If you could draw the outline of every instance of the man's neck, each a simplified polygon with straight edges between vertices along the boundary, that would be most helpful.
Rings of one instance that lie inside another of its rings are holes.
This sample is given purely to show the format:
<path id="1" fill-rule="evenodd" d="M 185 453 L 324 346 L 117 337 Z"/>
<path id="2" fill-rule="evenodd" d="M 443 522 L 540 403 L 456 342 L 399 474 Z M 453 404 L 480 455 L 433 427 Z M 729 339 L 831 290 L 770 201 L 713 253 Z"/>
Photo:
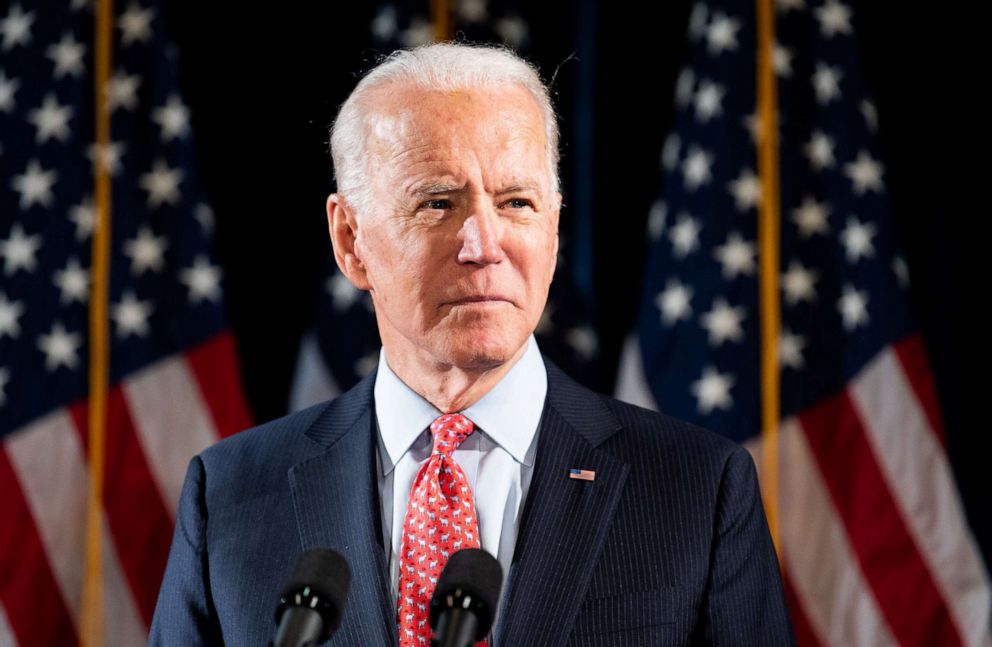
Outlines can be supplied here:
<path id="1" fill-rule="evenodd" d="M 386 357 L 390 368 L 401 381 L 443 413 L 451 413 L 464 410 L 477 402 L 497 385 L 523 355 L 527 348 L 529 341 L 528 339 L 509 360 L 491 368 L 480 369 L 466 368 L 430 360 L 415 353 L 392 352 L 389 346 L 384 344 Z"/>

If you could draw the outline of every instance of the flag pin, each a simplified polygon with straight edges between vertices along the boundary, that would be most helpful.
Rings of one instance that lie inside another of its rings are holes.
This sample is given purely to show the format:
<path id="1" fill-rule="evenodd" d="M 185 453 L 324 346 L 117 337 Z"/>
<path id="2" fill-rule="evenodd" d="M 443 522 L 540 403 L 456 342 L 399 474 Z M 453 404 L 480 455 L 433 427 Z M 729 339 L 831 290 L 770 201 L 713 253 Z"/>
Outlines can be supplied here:
<path id="1" fill-rule="evenodd" d="M 593 481 L 595 480 L 595 471 L 589 470 L 582 470 L 573 468 L 569 470 L 569 478 L 578 480 Z"/>

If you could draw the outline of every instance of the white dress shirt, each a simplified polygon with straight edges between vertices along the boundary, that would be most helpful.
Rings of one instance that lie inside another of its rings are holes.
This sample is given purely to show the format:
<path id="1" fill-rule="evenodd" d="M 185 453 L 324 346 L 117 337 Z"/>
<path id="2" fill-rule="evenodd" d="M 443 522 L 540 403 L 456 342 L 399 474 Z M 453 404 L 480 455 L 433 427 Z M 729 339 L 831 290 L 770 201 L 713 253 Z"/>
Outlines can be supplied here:
<path id="1" fill-rule="evenodd" d="M 482 549 L 497 557 L 503 571 L 504 585 L 509 570 L 523 506 L 531 479 L 536 451 L 536 437 L 547 390 L 547 374 L 536 340 L 530 336 L 524 354 L 495 387 L 474 404 L 461 412 L 475 424 L 475 431 L 454 451 L 453 458 L 464 472 L 474 495 Z M 431 453 L 432 441 L 429 426 L 442 413 L 401 381 L 390 368 L 383 348 L 380 356 L 374 388 L 374 399 L 378 430 L 378 478 L 384 545 L 389 546 L 388 564 L 394 605 L 399 581 L 399 560 L 407 502 L 417 473 Z"/>

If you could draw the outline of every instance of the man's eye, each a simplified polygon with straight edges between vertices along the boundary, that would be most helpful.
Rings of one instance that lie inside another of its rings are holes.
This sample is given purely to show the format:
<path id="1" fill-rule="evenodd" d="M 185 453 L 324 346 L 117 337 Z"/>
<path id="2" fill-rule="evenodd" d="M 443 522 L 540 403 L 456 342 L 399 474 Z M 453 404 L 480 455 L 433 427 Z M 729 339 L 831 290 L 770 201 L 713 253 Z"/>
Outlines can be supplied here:
<path id="1" fill-rule="evenodd" d="M 531 206 L 530 200 L 519 198 L 507 200 L 504 204 L 509 207 L 515 209 L 522 209 Z"/>
<path id="2" fill-rule="evenodd" d="M 432 199 L 424 202 L 421 206 L 423 208 L 430 209 L 435 210 L 433 209 L 441 210 L 450 208 L 452 205 L 451 201 L 447 199 Z"/>

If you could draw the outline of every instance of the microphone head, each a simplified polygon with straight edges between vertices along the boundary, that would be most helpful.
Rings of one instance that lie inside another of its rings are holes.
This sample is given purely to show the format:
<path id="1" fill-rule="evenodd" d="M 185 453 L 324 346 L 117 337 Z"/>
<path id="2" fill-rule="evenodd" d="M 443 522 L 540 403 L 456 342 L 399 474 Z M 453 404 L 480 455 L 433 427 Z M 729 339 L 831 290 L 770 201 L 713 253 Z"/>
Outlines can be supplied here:
<path id="1" fill-rule="evenodd" d="M 323 619 L 323 633 L 320 641 L 324 640 L 339 627 L 350 585 L 351 573 L 346 559 L 335 551 L 323 548 L 312 548 L 303 552 L 299 557 L 293 572 L 283 589 L 276 613 L 277 625 L 287 608 L 296 606 L 310 608 L 319 612 Z"/>
<path id="2" fill-rule="evenodd" d="M 469 548 L 458 551 L 452 555 L 441 572 L 430 603 L 430 627 L 436 631 L 438 618 L 445 611 L 452 608 L 468 608 L 474 611 L 478 618 L 478 628 L 476 640 L 482 640 L 490 630 L 498 604 L 502 581 L 502 570 L 498 561 L 486 551 L 478 548 Z"/>

